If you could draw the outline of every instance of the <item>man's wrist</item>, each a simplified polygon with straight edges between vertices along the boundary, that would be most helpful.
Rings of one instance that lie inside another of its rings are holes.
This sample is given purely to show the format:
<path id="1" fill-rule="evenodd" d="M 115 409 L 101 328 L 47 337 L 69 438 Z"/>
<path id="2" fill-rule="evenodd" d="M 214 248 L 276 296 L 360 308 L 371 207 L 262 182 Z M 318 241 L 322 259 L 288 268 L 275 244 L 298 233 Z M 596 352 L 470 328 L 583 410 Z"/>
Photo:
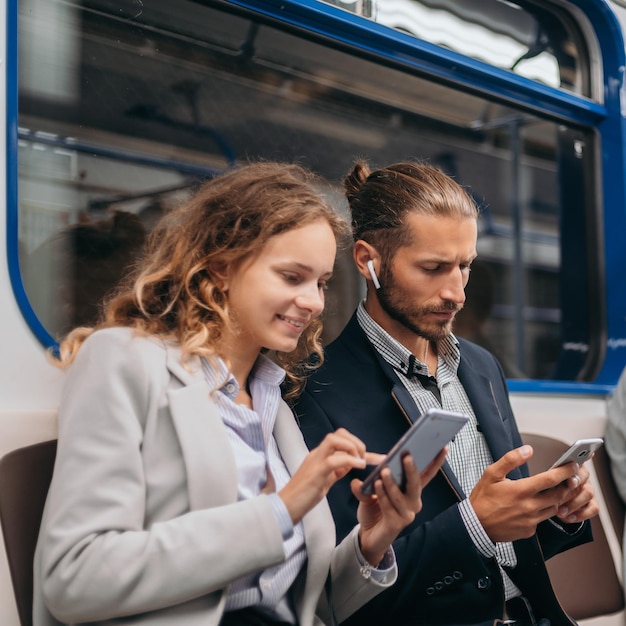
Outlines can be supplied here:
<path id="1" fill-rule="evenodd" d="M 496 544 L 490 539 L 482 525 L 468 497 L 458 505 L 461 518 L 469 535 L 477 550 L 485 557 L 490 558 L 496 556 Z"/>

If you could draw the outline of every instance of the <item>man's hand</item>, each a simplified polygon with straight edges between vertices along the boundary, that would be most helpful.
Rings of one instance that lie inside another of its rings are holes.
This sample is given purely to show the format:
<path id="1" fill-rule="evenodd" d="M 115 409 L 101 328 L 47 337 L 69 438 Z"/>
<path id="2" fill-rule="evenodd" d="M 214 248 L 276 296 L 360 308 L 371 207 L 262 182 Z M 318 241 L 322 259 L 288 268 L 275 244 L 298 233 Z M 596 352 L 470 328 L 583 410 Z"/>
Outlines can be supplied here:
<path id="1" fill-rule="evenodd" d="M 599 512 L 599 506 L 595 497 L 594 489 L 589 480 L 589 472 L 583 465 L 578 467 L 577 475 L 568 480 L 570 490 L 568 498 L 559 505 L 557 516 L 560 520 L 566 523 L 579 523 L 596 516 Z"/>
<path id="2" fill-rule="evenodd" d="M 494 542 L 511 541 L 532 536 L 540 522 L 555 516 L 568 523 L 584 520 L 594 516 L 599 511 L 593 495 L 593 489 L 588 482 L 588 472 L 576 463 L 572 463 L 546 471 L 531 477 L 512 481 L 506 477 L 509 472 L 527 462 L 534 452 L 530 446 L 525 445 L 509 452 L 488 467 L 470 495 L 470 502 L 488 536 Z"/>

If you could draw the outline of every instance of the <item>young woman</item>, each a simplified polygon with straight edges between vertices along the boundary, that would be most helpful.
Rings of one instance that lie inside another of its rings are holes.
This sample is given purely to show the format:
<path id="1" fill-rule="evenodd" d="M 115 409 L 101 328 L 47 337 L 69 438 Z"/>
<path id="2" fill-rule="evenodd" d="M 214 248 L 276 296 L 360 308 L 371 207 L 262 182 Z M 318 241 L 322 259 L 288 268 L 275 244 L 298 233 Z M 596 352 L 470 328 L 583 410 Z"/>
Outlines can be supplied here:
<path id="1" fill-rule="evenodd" d="M 296 390 L 304 372 L 296 365 L 312 353 L 320 354 L 318 317 L 324 307 L 324 289 L 332 273 L 338 237 L 344 225 L 320 197 L 309 174 L 297 166 L 265 163 L 248 165 L 210 181 L 185 206 L 166 217 L 156 228 L 133 278 L 107 304 L 104 320 L 95 328 L 77 328 L 61 345 L 61 363 L 69 367 L 59 414 L 58 453 L 36 555 L 34 625 L 65 623 L 134 624 L 320 624 L 342 619 L 396 580 L 396 565 L 390 544 L 421 508 L 421 489 L 443 462 L 443 454 L 420 476 L 410 457 L 404 460 L 408 486 L 403 493 L 385 471 L 372 497 L 362 495 L 355 480 L 352 493 L 359 499 L 358 526 L 338 547 L 325 495 L 332 484 L 351 470 L 381 460 L 344 429 L 329 435 L 309 454 L 291 412 L 280 396 L 280 385 L 285 375 Z"/>

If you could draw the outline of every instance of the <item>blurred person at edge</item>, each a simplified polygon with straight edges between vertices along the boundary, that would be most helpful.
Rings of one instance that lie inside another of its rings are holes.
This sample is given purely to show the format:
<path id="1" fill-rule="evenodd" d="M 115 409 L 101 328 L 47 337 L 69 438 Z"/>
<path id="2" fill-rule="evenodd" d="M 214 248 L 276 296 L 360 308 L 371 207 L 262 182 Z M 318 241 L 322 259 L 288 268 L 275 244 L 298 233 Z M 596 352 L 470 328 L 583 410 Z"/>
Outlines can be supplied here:
<path id="1" fill-rule="evenodd" d="M 624 503 L 626 504 L 626 367 L 622 372 L 612 396 L 608 399 L 607 412 L 608 416 L 604 434 L 605 446 L 610 462 L 611 470 L 617 489 Z M 626 530 L 622 545 L 626 547 Z M 624 553 L 624 565 L 626 568 L 626 553 Z"/>

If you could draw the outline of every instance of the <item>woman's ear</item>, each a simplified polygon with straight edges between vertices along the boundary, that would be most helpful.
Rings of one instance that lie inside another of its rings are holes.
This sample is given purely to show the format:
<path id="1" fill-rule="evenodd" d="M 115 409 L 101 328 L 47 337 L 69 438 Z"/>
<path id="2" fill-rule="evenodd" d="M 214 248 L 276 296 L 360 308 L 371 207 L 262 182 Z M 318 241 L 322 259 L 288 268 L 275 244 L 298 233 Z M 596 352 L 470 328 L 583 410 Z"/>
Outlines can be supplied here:
<path id="1" fill-rule="evenodd" d="M 225 293 L 228 291 L 229 285 L 229 267 L 224 261 L 213 261 L 207 267 L 207 271 L 211 279 L 219 289 Z"/>

